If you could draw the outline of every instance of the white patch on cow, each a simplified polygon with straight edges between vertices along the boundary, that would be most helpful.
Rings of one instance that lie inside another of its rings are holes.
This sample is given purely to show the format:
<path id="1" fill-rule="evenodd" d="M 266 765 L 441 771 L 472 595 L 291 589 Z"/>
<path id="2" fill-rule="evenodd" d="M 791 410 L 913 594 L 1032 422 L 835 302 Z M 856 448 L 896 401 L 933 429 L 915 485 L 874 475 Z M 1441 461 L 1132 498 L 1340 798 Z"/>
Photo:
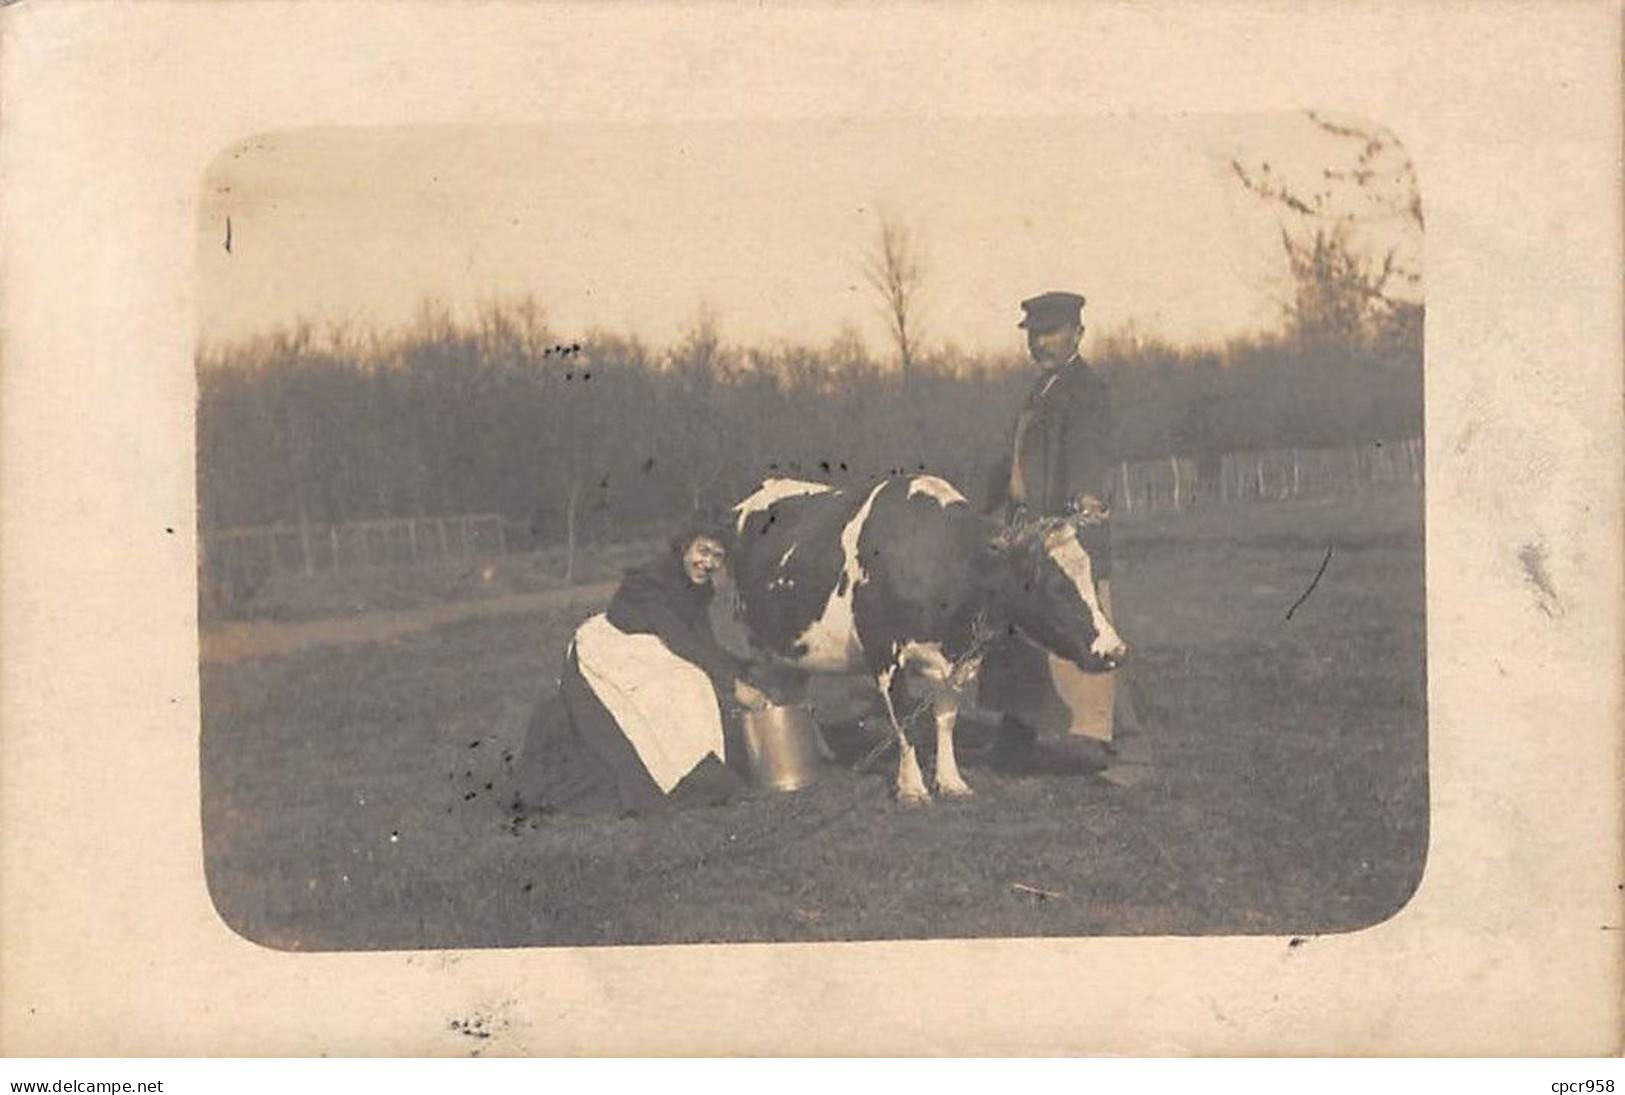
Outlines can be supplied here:
<path id="1" fill-rule="evenodd" d="M 963 495 L 947 481 L 938 477 L 929 475 L 918 475 L 911 478 L 907 497 L 912 498 L 918 494 L 923 494 L 935 500 L 944 507 L 966 501 Z"/>
<path id="2" fill-rule="evenodd" d="M 786 567 L 795 553 L 797 545 L 792 543 L 779 560 L 777 565 L 780 570 Z"/>
<path id="3" fill-rule="evenodd" d="M 782 499 L 805 495 L 813 495 L 833 492 L 833 488 L 826 484 L 785 478 L 766 479 L 757 490 L 734 507 L 736 518 L 736 532 L 742 532 L 749 518 L 756 513 L 763 511 Z"/>
<path id="4" fill-rule="evenodd" d="M 877 676 L 877 683 L 879 691 L 885 703 L 894 732 L 900 731 L 900 726 L 892 705 L 891 686 L 897 670 L 894 664 L 881 670 Z"/>
<path id="5" fill-rule="evenodd" d="M 938 794 L 950 797 L 964 797 L 974 794 L 958 769 L 954 743 L 954 734 L 959 708 L 959 694 L 951 689 L 943 689 L 933 699 L 933 709 L 936 726 L 936 755 L 934 777 Z"/>
<path id="6" fill-rule="evenodd" d="M 897 650 L 897 663 L 932 685 L 934 692 L 962 689 L 976 677 L 982 660 L 980 654 L 970 655 L 956 663 L 943 652 L 940 642 L 922 642 L 910 640 Z"/>
<path id="7" fill-rule="evenodd" d="M 957 766 L 954 744 L 954 732 L 961 700 L 960 689 L 966 680 L 960 669 L 944 652 L 939 642 L 908 641 L 897 650 L 896 663 L 927 683 L 936 726 L 937 758 L 934 776 L 938 793 L 952 797 L 972 794 Z M 900 793 L 904 776 L 900 773 L 899 781 Z"/>
<path id="8" fill-rule="evenodd" d="M 873 489 L 857 512 L 844 528 L 840 536 L 845 582 L 837 581 L 821 614 L 795 641 L 807 651 L 795 661 L 799 667 L 818 671 L 839 672 L 856 666 L 861 655 L 853 613 L 853 600 L 857 587 L 868 579 L 858 554 L 858 541 L 877 495 L 887 485 L 884 481 Z"/>
<path id="9" fill-rule="evenodd" d="M 899 767 L 896 786 L 897 801 L 901 804 L 911 806 L 928 804 L 931 798 L 927 789 L 919 766 L 915 747 L 909 743 L 900 747 Z"/>
<path id="10" fill-rule="evenodd" d="M 1096 593 L 1090 559 L 1087 552 L 1078 541 L 1076 531 L 1070 524 L 1062 524 L 1044 537 L 1044 548 L 1072 583 L 1091 612 L 1095 622 L 1097 634 L 1090 651 L 1099 658 L 1108 659 L 1120 656 L 1124 645 L 1114 626 L 1100 606 Z"/>
<path id="11" fill-rule="evenodd" d="M 895 787 L 898 803 L 905 805 L 922 805 L 930 802 L 930 795 L 925 785 L 919 765 L 915 748 L 908 740 L 894 706 L 891 690 L 891 686 L 899 665 L 895 662 L 878 673 L 877 681 L 899 749 L 899 761 Z"/>
<path id="12" fill-rule="evenodd" d="M 934 684 L 946 684 L 953 674 L 953 664 L 943 651 L 940 642 L 921 642 L 912 640 L 903 644 L 896 655 L 898 664 Z"/>

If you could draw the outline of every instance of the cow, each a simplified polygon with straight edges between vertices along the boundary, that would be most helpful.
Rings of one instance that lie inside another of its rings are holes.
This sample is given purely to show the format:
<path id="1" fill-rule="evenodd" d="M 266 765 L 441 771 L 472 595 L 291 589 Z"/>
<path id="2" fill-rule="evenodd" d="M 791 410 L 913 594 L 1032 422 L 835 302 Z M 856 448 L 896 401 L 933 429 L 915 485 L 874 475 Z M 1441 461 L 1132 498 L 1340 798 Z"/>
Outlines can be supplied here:
<path id="1" fill-rule="evenodd" d="M 771 663 L 808 673 L 864 673 L 878 685 L 900 753 L 895 794 L 904 805 L 931 801 L 900 713 L 910 678 L 924 683 L 936 726 L 935 788 L 943 797 L 972 794 L 957 767 L 952 738 L 963 689 L 975 676 L 987 644 L 1011 630 L 1089 671 L 1109 671 L 1125 657 L 1125 645 L 1098 603 L 1088 554 L 1078 536 L 1079 521 L 1099 519 L 1099 514 L 1019 520 L 1011 527 L 973 511 L 962 494 L 944 479 L 929 475 L 893 475 L 859 492 L 795 479 L 768 479 L 730 511 L 731 542 L 726 545 L 740 622 L 755 653 Z"/>

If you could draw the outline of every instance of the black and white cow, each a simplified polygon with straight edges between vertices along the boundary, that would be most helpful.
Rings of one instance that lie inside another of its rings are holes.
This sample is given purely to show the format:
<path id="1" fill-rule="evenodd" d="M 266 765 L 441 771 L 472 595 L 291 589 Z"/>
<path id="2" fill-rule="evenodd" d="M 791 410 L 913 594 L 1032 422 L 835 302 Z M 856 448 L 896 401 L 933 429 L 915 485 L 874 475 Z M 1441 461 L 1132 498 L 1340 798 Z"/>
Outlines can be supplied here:
<path id="1" fill-rule="evenodd" d="M 1077 518 L 1031 520 L 1011 528 L 974 512 L 954 486 L 932 475 L 893 476 L 860 493 L 789 479 L 769 479 L 733 509 L 733 542 L 727 547 L 740 615 L 753 647 L 777 663 L 808 672 L 866 672 L 879 685 L 900 750 L 896 792 L 904 803 L 923 803 L 931 798 L 899 717 L 908 678 L 924 682 L 936 723 L 936 788 L 943 795 L 970 794 L 954 759 L 953 735 L 962 689 L 975 677 L 985 642 L 1009 628 L 1088 670 L 1108 671 L 1125 655 L 1124 644 L 1097 601 L 1090 560 L 1077 535 Z"/>

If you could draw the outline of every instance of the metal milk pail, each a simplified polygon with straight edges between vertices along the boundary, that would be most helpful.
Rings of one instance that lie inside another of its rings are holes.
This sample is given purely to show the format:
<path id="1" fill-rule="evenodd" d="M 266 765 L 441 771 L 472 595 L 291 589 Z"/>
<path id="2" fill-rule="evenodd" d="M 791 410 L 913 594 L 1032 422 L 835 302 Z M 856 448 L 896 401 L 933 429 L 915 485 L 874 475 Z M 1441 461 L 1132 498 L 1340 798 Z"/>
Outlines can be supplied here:
<path id="1" fill-rule="evenodd" d="M 742 734 L 753 782 L 762 787 L 783 791 L 795 791 L 808 785 L 816 779 L 820 756 L 818 728 L 810 712 L 802 706 L 770 706 L 758 711 L 745 710 L 742 715 Z"/>

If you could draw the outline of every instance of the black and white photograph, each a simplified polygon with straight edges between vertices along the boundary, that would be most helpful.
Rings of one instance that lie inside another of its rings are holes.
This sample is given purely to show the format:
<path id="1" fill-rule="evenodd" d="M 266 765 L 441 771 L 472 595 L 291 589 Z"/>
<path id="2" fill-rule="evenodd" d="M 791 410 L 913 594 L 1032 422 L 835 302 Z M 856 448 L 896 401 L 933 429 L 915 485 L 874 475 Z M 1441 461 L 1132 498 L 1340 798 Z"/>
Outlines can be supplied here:
<path id="1" fill-rule="evenodd" d="M 0 4 L 0 1054 L 10 1083 L 185 1085 L 215 1063 L 217 1087 L 443 1087 L 468 1057 L 497 1084 L 576 1086 L 563 1058 L 642 1058 L 641 1082 L 678 1083 L 687 1058 L 769 1058 L 714 1074 L 794 1090 L 883 1082 L 1212 1087 L 1276 1076 L 1295 1090 L 1417 1086 L 1416 1058 L 1484 1057 L 1483 1090 L 1596 1095 L 1615 1071 L 1544 1055 L 1618 1057 L 1625 973 L 1620 676 L 1625 578 L 1618 4 L 914 4 L 203 2 Z"/>
<path id="2" fill-rule="evenodd" d="M 1406 149 L 1378 120 L 1308 111 L 1250 116 L 511 128 L 320 129 L 265 133 L 228 148 L 202 180 L 197 438 L 203 827 L 209 893 L 227 925 L 268 948 L 305 950 L 1106 935 L 1321 934 L 1362 929 L 1396 914 L 1420 882 L 1428 845 L 1422 442 L 1423 196 Z"/>

